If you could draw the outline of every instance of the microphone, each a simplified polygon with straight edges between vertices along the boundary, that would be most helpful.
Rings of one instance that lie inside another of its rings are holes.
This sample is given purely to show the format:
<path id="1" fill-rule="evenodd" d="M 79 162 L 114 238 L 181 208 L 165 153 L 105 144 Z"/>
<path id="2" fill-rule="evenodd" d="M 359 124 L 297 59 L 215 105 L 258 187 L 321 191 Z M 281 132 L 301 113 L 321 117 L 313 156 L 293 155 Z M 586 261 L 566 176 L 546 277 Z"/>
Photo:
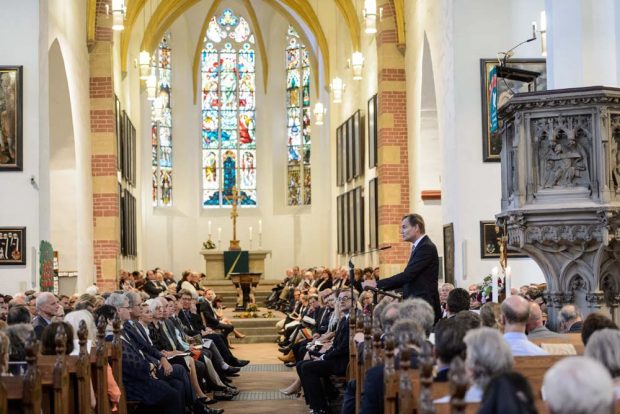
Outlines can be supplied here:
<path id="1" fill-rule="evenodd" d="M 397 294 L 392 293 L 370 286 L 365 286 L 363 290 L 373 292 L 375 295 L 380 294 L 400 300 L 402 299 L 402 296 Z"/>
<path id="2" fill-rule="evenodd" d="M 360 256 L 372 253 L 374 252 L 386 250 L 392 248 L 392 246 L 391 245 L 387 245 L 382 247 L 369 250 L 368 251 L 355 253 L 348 258 L 350 259 L 349 262 L 354 257 Z"/>

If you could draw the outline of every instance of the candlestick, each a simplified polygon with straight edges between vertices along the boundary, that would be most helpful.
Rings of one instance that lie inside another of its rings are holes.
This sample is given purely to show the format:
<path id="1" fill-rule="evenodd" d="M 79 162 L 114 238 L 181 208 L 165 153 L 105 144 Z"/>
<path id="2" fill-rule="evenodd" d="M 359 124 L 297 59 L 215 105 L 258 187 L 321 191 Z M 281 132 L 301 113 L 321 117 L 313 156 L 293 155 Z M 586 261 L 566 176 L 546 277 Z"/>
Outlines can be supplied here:
<path id="1" fill-rule="evenodd" d="M 491 270 L 492 280 L 492 302 L 497 303 L 499 302 L 499 294 L 498 279 L 497 281 L 499 271 L 497 267 L 493 267 L 492 272 Z"/>
<path id="2" fill-rule="evenodd" d="M 249 228 L 249 237 L 250 241 L 252 240 L 253 230 L 251 226 Z"/>
<path id="3" fill-rule="evenodd" d="M 218 249 L 221 249 L 221 242 L 222 228 L 220 227 L 218 227 Z"/>
<path id="4" fill-rule="evenodd" d="M 505 277 L 506 298 L 508 298 L 512 295 L 511 290 L 511 270 L 510 266 L 507 266 L 504 271 Z"/>
<path id="5" fill-rule="evenodd" d="M 259 237 L 262 233 L 262 220 L 259 220 L 258 223 L 258 231 Z"/>
<path id="6" fill-rule="evenodd" d="M 208 234 L 211 235 L 212 233 L 212 221 L 208 221 Z"/>

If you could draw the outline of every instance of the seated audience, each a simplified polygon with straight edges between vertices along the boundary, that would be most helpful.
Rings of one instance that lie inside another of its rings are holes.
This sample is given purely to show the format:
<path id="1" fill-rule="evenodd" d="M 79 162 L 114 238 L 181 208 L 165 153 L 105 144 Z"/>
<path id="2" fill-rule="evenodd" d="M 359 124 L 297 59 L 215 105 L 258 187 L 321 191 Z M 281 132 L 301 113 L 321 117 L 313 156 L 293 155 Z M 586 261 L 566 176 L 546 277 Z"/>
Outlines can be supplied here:
<path id="1" fill-rule="evenodd" d="M 466 346 L 464 342 L 464 338 L 468 328 L 462 324 L 455 318 L 441 319 L 435 327 L 435 356 L 437 361 L 436 366 L 437 367 L 434 379 L 435 382 L 447 382 L 450 365 L 453 359 L 458 356 L 464 360 L 466 355 Z"/>
<path id="2" fill-rule="evenodd" d="M 499 331 L 503 331 L 503 326 L 501 320 L 501 307 L 499 303 L 491 302 L 486 302 L 480 309 L 479 315 L 481 319 L 482 326 L 498 329 Z"/>
<path id="3" fill-rule="evenodd" d="M 530 314 L 526 326 L 527 337 L 530 341 L 531 339 L 550 338 L 555 338 L 562 337 L 562 335 L 552 331 L 547 328 L 543 325 L 543 319 L 542 312 L 539 305 L 534 302 L 530 302 Z"/>
<path id="4" fill-rule="evenodd" d="M 52 320 L 57 314 L 59 306 L 58 302 L 54 294 L 47 292 L 41 292 L 36 299 L 36 306 L 37 316 L 32 321 L 32 322 L 37 339 L 41 339 L 41 335 L 44 328 L 52 322 Z"/>
<path id="5" fill-rule="evenodd" d="M 599 312 L 593 312 L 588 315 L 584 321 L 582 327 L 581 336 L 583 344 L 587 345 L 590 337 L 593 333 L 599 330 L 607 328 L 612 329 L 618 329 L 617 325 L 607 316 Z"/>
<path id="6" fill-rule="evenodd" d="M 541 348 L 529 341 L 525 333 L 526 327 L 529 317 L 530 307 L 529 302 L 520 296 L 511 296 L 502 302 L 501 306 L 502 316 L 502 323 L 504 326 L 504 338 L 511 350 L 513 356 L 519 356 L 546 355 L 549 354 Z"/>
<path id="7" fill-rule="evenodd" d="M 63 330 L 65 335 L 64 354 L 69 356 L 73 351 L 74 347 L 73 336 L 74 336 L 73 329 L 67 322 L 52 322 L 45 327 L 42 331 L 40 341 L 41 339 L 41 355 L 57 355 L 57 349 L 56 336 L 59 330 Z"/>
<path id="8" fill-rule="evenodd" d="M 580 333 L 583 325 L 582 316 L 580 312 L 575 305 L 570 304 L 562 307 L 558 315 L 558 321 L 561 331 L 567 333 Z"/>
<path id="9" fill-rule="evenodd" d="M 585 355 L 594 359 L 601 363 L 608 371 L 614 382 L 614 393 L 616 399 L 620 399 L 620 330 L 606 328 L 597 331 L 592 334 L 589 339 L 585 351 Z"/>
<path id="10" fill-rule="evenodd" d="M 446 283 L 442 284 L 439 290 L 440 305 L 442 310 L 442 318 L 446 318 L 448 316 L 447 313 L 447 299 L 450 292 L 454 289 L 454 285 L 450 283 Z"/>
<path id="11" fill-rule="evenodd" d="M 447 313 L 447 318 L 452 317 L 461 311 L 470 309 L 470 298 L 469 293 L 464 289 L 460 288 L 452 289 L 448 295 L 446 307 Z"/>
<path id="12" fill-rule="evenodd" d="M 534 402 L 534 395 L 527 379 L 522 375 L 516 372 L 508 372 L 497 376 L 492 379 L 483 395 L 482 402 L 478 414 L 493 414 L 497 413 L 508 414 L 538 414 Z"/>
<path id="13" fill-rule="evenodd" d="M 613 412 L 614 396 L 612 379 L 606 369 L 598 362 L 588 357 L 568 357 L 561 360 L 548 370 L 544 376 L 542 391 L 546 406 L 550 414 L 608 414 Z"/>

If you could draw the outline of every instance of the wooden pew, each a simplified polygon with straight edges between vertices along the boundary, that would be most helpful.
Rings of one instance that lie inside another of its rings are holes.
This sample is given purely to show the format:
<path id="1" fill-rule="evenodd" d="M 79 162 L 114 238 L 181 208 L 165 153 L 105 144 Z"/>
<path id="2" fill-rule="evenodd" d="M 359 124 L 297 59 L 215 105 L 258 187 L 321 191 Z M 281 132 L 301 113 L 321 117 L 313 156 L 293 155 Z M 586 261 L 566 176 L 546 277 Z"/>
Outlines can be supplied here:
<path id="1" fill-rule="evenodd" d="M 568 333 L 570 334 L 565 334 L 561 337 L 546 338 L 534 339 L 530 341 L 541 347 L 544 344 L 565 344 L 572 345 L 575 350 L 577 355 L 583 355 L 585 350 L 580 333 Z"/>
<path id="2" fill-rule="evenodd" d="M 33 330 L 25 345 L 27 368 L 25 375 L 21 376 L 0 376 L 0 382 L 6 391 L 7 409 L 5 412 L 19 412 L 25 414 L 40 414 L 42 406 L 41 382 L 37 365 L 37 356 L 39 352 L 39 345 Z"/>

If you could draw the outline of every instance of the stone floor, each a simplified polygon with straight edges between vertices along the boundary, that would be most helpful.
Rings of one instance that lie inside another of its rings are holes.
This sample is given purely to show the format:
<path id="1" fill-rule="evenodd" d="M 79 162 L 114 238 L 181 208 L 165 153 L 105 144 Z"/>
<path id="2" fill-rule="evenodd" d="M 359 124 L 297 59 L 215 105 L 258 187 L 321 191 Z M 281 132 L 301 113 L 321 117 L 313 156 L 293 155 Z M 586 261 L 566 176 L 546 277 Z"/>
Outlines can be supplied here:
<path id="1" fill-rule="evenodd" d="M 280 393 L 279 389 L 286 387 L 294 381 L 296 375 L 293 369 L 286 368 L 277 358 L 280 354 L 275 343 L 258 343 L 256 344 L 238 344 L 234 345 L 233 353 L 240 359 L 249 359 L 252 363 L 241 370 L 239 377 L 235 378 L 235 384 L 241 392 L 233 401 L 217 403 L 215 407 L 225 409 L 225 414 L 270 414 L 283 410 L 287 414 L 308 413 L 304 400 L 286 396 Z"/>

